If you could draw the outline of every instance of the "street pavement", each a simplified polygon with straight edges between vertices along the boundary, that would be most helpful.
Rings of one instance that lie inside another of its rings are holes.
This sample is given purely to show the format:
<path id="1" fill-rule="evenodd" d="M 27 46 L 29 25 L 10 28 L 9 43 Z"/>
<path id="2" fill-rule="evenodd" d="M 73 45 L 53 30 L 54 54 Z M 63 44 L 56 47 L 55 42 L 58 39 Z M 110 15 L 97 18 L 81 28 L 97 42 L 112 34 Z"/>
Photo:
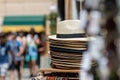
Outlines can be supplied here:
<path id="1" fill-rule="evenodd" d="M 30 80 L 29 75 L 30 77 L 29 69 L 27 68 L 25 68 L 23 73 L 22 76 L 22 80 Z M 19 80 L 17 78 L 17 72 L 14 72 L 16 73 L 12 75 L 15 75 L 15 80 Z M 6 80 L 10 80 L 9 77 L 9 72 L 8 72 Z"/>
<path id="2" fill-rule="evenodd" d="M 50 55 L 46 55 L 48 56 L 41 56 L 40 63 L 41 63 L 40 66 L 41 64 L 40 68 L 50 68 Z M 30 74 L 29 69 L 28 68 L 24 68 L 24 71 L 22 75 L 22 80 L 32 80 L 29 78 Z M 17 72 L 14 72 L 16 73 L 12 75 L 15 75 L 15 80 L 19 80 L 17 79 L 18 77 L 17 76 Z M 9 71 L 7 74 L 6 80 L 10 80 L 9 77 Z"/>

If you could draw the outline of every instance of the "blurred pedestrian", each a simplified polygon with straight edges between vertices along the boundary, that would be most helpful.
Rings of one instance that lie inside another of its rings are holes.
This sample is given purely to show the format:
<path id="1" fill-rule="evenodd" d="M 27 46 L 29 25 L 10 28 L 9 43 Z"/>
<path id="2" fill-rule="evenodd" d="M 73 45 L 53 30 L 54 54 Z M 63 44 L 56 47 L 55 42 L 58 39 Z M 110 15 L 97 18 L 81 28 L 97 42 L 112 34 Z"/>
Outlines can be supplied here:
<path id="1" fill-rule="evenodd" d="M 31 74 L 30 77 L 32 77 L 36 75 L 37 73 L 37 64 L 36 63 L 38 55 L 38 50 L 36 42 L 37 38 L 38 40 L 38 35 L 36 35 L 34 30 L 35 29 L 31 28 L 30 32 L 27 36 L 27 45 L 28 51 L 27 49 L 28 52 L 26 56 L 26 61 L 29 62 L 29 69 Z"/>
<path id="2" fill-rule="evenodd" d="M 12 33 L 11 36 L 11 40 L 7 42 L 7 46 L 9 47 L 12 54 L 12 63 L 9 68 L 10 72 L 10 80 L 15 80 L 15 75 L 14 74 L 15 70 L 17 70 L 18 76 L 18 80 L 21 80 L 21 73 L 22 75 L 20 68 L 21 70 L 21 56 L 23 53 L 23 49 L 22 44 L 18 41 L 16 39 L 17 34 L 16 33 Z"/>
<path id="3" fill-rule="evenodd" d="M 6 45 L 5 36 L 3 33 L 0 33 L 0 80 L 5 80 L 6 75 L 9 65 L 9 58 L 8 53 L 9 49 Z"/>
<path id="4" fill-rule="evenodd" d="M 44 45 L 40 38 L 39 38 L 35 40 L 37 41 L 36 42 L 38 50 L 38 55 L 37 59 L 38 57 L 37 62 L 37 67 L 41 66 L 39 65 L 40 63 L 40 57 L 44 52 L 45 50 Z"/>
<path id="5" fill-rule="evenodd" d="M 21 73 L 23 73 L 24 63 L 26 51 L 27 47 L 26 38 L 24 33 L 26 33 L 22 30 L 21 30 L 18 35 L 17 37 L 17 41 L 21 42 L 19 43 L 22 44 L 23 52 L 24 53 L 20 56 L 22 57 L 21 60 Z"/>

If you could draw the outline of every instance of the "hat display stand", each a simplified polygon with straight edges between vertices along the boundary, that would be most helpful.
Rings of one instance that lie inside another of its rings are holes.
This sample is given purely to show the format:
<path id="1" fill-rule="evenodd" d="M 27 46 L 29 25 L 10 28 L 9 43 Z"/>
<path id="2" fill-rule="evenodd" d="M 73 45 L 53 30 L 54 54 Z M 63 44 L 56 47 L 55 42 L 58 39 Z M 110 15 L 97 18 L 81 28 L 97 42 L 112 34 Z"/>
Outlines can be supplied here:
<path id="1" fill-rule="evenodd" d="M 87 49 L 88 41 L 89 39 L 85 34 L 84 30 L 80 29 L 80 20 L 64 20 L 66 21 L 62 21 L 58 23 L 57 28 L 57 33 L 58 34 L 49 36 L 50 51 L 51 61 L 51 68 L 40 69 L 42 70 L 38 71 L 41 73 L 42 77 L 42 79 L 40 80 L 79 80 L 79 75 L 80 69 L 82 65 L 81 62 L 84 51 L 88 50 Z M 95 62 L 93 62 L 92 65 L 95 65 Z M 68 37 L 65 37 L 66 36 Z"/>
<path id="2" fill-rule="evenodd" d="M 45 68 L 47 69 L 41 69 L 40 72 L 43 77 L 42 79 L 44 80 L 79 80 L 79 74 L 77 74 L 81 71 L 79 69 L 73 70 L 69 70 L 65 69 L 67 70 L 63 69 L 65 70 L 61 69 L 49 68 Z M 51 78 L 52 79 L 50 79 L 50 78 Z"/>

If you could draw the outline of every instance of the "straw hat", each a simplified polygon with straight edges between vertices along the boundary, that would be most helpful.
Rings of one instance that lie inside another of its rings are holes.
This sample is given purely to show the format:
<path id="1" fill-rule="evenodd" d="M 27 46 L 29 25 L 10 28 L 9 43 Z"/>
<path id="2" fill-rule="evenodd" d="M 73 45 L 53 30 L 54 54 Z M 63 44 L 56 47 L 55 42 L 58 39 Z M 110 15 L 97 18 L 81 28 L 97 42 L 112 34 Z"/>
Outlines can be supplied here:
<path id="1" fill-rule="evenodd" d="M 57 40 L 55 39 L 60 40 L 80 40 L 81 37 L 81 40 L 87 40 L 82 37 L 85 37 L 85 31 L 81 28 L 80 27 L 80 20 L 64 20 L 66 21 L 62 21 L 57 24 L 57 34 L 55 35 L 50 36 L 49 38 L 55 40 L 53 39 Z"/>

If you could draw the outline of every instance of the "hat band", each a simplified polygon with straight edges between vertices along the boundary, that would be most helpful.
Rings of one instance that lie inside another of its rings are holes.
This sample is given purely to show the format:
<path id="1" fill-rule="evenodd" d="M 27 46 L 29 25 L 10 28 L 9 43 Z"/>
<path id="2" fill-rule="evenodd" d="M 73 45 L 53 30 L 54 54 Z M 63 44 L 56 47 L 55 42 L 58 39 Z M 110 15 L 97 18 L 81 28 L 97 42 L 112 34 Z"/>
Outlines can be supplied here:
<path id="1" fill-rule="evenodd" d="M 85 37 L 85 33 L 81 34 L 57 34 L 57 38 L 78 38 Z"/>

